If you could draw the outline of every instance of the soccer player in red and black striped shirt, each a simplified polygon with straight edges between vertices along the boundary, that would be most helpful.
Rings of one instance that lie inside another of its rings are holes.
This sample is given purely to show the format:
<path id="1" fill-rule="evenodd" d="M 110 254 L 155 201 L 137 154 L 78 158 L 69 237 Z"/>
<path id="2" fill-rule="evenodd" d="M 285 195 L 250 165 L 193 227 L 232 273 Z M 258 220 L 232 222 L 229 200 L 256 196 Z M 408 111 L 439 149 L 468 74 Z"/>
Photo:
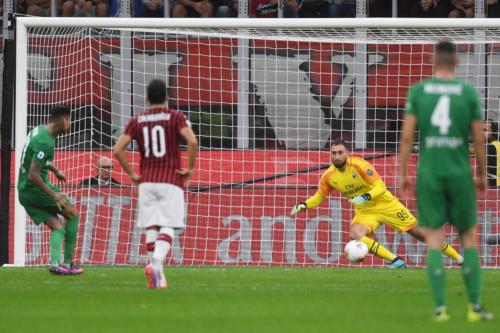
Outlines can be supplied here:
<path id="1" fill-rule="evenodd" d="M 172 246 L 175 229 L 184 229 L 184 197 L 183 188 L 188 186 L 192 176 L 198 149 L 197 139 L 186 116 L 181 111 L 169 109 L 166 105 L 167 97 L 166 85 L 163 81 L 156 79 L 149 83 L 147 90 L 147 97 L 150 104 L 150 108 L 130 120 L 124 132 L 119 138 L 114 148 L 114 153 L 119 162 L 135 184 L 139 184 L 138 213 L 138 227 L 146 229 L 146 242 L 149 260 L 145 270 L 148 280 L 148 288 L 166 288 L 167 284 L 163 269 L 163 263 Z M 136 174 L 130 165 L 124 151 L 132 140 L 137 140 L 141 158 L 140 167 L 140 175 Z M 188 167 L 182 169 L 180 155 L 180 141 L 181 137 L 186 140 L 188 147 Z"/>

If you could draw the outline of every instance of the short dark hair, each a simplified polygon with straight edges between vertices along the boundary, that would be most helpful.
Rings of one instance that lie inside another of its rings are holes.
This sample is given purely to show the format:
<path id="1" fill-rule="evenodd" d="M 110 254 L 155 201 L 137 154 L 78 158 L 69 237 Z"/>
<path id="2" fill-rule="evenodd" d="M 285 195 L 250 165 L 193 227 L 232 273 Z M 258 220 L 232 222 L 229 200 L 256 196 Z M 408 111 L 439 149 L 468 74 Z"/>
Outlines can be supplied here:
<path id="1" fill-rule="evenodd" d="M 456 59 L 457 47 L 453 42 L 444 40 L 436 44 L 435 51 L 436 63 L 440 65 L 446 65 L 444 66 L 454 67 L 456 63 Z"/>
<path id="2" fill-rule="evenodd" d="M 339 145 L 343 145 L 348 151 L 349 149 L 349 147 L 345 141 L 339 138 L 338 138 L 336 139 L 335 139 L 331 142 L 330 147 Z"/>
<path id="3" fill-rule="evenodd" d="M 159 79 L 154 79 L 148 84 L 147 91 L 147 97 L 150 104 L 160 104 L 164 103 L 167 93 L 166 85 L 165 82 Z"/>
<path id="4" fill-rule="evenodd" d="M 65 105 L 57 105 L 59 106 L 54 106 L 50 111 L 50 119 L 51 121 L 56 119 L 60 117 L 66 116 L 70 116 L 71 112 L 71 108 Z"/>
<path id="5" fill-rule="evenodd" d="M 435 47 L 435 52 L 438 53 L 456 54 L 457 53 L 457 49 L 456 45 L 453 42 L 445 40 L 437 43 Z"/>

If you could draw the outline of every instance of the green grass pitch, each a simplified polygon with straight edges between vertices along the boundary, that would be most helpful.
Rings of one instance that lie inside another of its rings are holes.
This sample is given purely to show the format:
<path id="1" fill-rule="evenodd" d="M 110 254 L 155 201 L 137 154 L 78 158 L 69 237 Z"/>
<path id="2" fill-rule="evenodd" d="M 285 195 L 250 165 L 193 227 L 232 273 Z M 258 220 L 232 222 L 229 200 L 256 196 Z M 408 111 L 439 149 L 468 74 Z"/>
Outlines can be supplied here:
<path id="1" fill-rule="evenodd" d="M 496 314 L 496 320 L 486 323 L 470 324 L 465 321 L 466 298 L 460 271 L 455 269 L 447 271 L 447 285 L 452 320 L 447 323 L 434 323 L 430 319 L 433 308 L 425 270 L 417 269 L 398 270 L 380 269 L 314 268 L 214 268 L 166 267 L 169 290 L 148 290 L 142 268 L 121 268 L 89 267 L 83 276 L 73 277 L 50 276 L 44 268 L 0 268 L 0 332 L 96 332 L 149 332 L 204 332 L 273 332 L 300 333 L 333 332 L 345 333 L 354 332 L 388 333 L 393 332 L 454 332 L 500 332 L 500 270 L 487 270 L 483 272 L 484 300 L 488 309 Z"/>

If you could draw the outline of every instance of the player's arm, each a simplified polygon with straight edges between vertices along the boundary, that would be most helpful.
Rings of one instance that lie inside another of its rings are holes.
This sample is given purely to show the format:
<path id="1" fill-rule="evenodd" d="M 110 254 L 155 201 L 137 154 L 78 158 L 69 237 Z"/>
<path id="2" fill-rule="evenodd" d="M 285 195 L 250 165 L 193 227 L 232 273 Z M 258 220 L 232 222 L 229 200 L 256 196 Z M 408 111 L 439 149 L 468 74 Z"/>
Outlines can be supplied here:
<path id="1" fill-rule="evenodd" d="M 189 183 L 192 177 L 196 159 L 198 154 L 198 142 L 196 136 L 190 126 L 185 126 L 180 131 L 180 135 L 186 140 L 188 148 L 187 147 L 188 157 L 188 167 L 177 171 L 184 179 L 184 185 L 185 187 L 189 186 Z"/>
<path id="2" fill-rule="evenodd" d="M 485 139 L 483 131 L 482 133 L 481 114 L 481 107 L 480 100 L 477 93 L 476 89 L 472 88 L 471 91 L 471 125 L 472 139 L 474 147 L 477 163 L 477 174 L 476 185 L 479 190 L 483 190 L 487 188 L 486 167 L 485 144 Z"/>
<path id="3" fill-rule="evenodd" d="M 61 193 L 57 193 L 50 188 L 43 180 L 40 175 L 43 165 L 33 160 L 31 164 L 29 170 L 27 179 L 36 186 L 45 192 L 51 197 L 52 197 L 57 205 L 61 210 L 66 207 L 69 206 L 69 202 L 67 200 L 65 195 Z"/>
<path id="4" fill-rule="evenodd" d="M 354 197 L 349 200 L 352 204 L 357 205 L 361 205 L 370 200 L 371 200 L 384 193 L 387 189 L 385 184 L 378 173 L 372 165 L 366 161 L 363 163 L 355 166 L 359 174 L 370 187 L 370 190 L 363 194 Z"/>
<path id="5" fill-rule="evenodd" d="M 414 86 L 409 90 L 405 107 L 406 109 L 403 121 L 400 148 L 400 186 L 403 191 L 409 187 L 410 183 L 408 176 L 408 163 L 414 139 L 414 134 L 417 124 L 417 100 L 416 96 L 418 96 L 417 87 L 421 86 Z"/>
<path id="6" fill-rule="evenodd" d="M 383 180 L 382 179 L 378 179 L 374 183 L 370 184 L 373 186 L 371 190 L 366 193 L 366 194 L 369 198 L 368 200 L 375 198 L 380 195 L 384 193 L 387 189 L 385 184 Z"/>
<path id="7" fill-rule="evenodd" d="M 317 208 L 324 200 L 333 189 L 329 184 L 328 180 L 330 173 L 326 172 L 321 178 L 320 184 L 318 189 L 316 193 L 305 201 L 297 204 L 293 207 L 289 215 L 292 216 L 307 209 Z"/>
<path id="8" fill-rule="evenodd" d="M 480 190 L 484 190 L 487 184 L 486 173 L 486 161 L 485 150 L 484 135 L 482 132 L 482 128 L 481 121 L 475 119 L 471 124 L 472 137 L 474 148 L 475 153 L 477 160 L 477 186 Z"/>
<path id="9" fill-rule="evenodd" d="M 135 173 L 126 156 L 124 152 L 126 148 L 132 140 L 130 135 L 123 133 L 118 139 L 113 149 L 113 153 L 122 167 L 129 176 L 134 183 L 139 182 L 140 176 Z"/>
<path id="10" fill-rule="evenodd" d="M 408 176 L 408 163 L 410 155 L 412 148 L 414 137 L 414 133 L 417 123 L 417 119 L 415 115 L 410 113 L 406 113 L 404 117 L 400 146 L 400 182 L 401 182 L 400 186 L 402 190 L 406 190 L 409 187 L 410 183 Z"/>
<path id="11" fill-rule="evenodd" d="M 62 172 L 54 166 L 52 165 L 51 164 L 48 168 L 56 177 L 59 180 L 65 182 L 67 182 L 67 180 L 63 172 Z"/>
<path id="12" fill-rule="evenodd" d="M 290 216 L 292 216 L 307 209 L 316 208 L 324 201 L 325 197 L 318 190 L 313 196 L 309 198 L 305 201 L 297 204 L 293 207 L 290 213 Z"/>

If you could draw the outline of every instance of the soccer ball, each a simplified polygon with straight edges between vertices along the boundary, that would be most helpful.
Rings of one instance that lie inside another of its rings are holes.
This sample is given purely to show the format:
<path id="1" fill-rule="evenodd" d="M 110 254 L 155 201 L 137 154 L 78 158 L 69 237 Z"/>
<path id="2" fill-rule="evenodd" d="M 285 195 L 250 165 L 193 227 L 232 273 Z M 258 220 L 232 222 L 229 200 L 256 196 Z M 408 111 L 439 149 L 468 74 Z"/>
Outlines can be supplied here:
<path id="1" fill-rule="evenodd" d="M 346 255 L 347 259 L 353 263 L 357 263 L 362 261 L 365 258 L 368 253 L 368 248 L 366 244 L 357 240 L 351 240 L 351 241 L 347 243 L 344 250 L 344 254 Z"/>

